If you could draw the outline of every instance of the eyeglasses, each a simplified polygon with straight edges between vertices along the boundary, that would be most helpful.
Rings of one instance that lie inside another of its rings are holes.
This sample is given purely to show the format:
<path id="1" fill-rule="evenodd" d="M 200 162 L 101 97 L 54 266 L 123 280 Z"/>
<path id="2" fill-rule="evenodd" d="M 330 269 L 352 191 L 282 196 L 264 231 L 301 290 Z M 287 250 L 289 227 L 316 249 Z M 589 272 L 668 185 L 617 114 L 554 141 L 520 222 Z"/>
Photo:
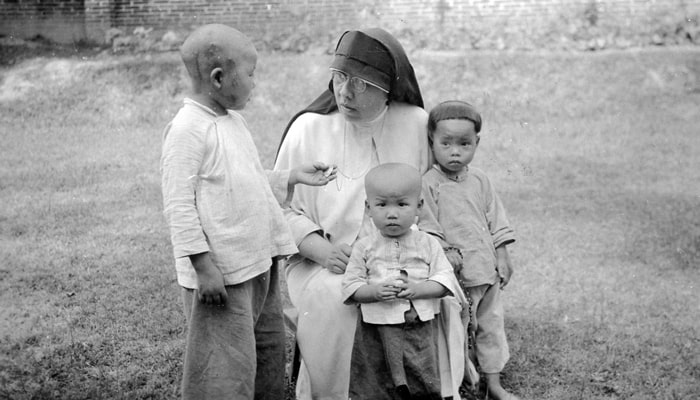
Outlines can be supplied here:
<path id="1" fill-rule="evenodd" d="M 367 85 L 373 86 L 386 93 L 388 93 L 388 91 L 382 88 L 377 85 L 355 76 L 351 77 L 345 73 L 339 70 L 331 69 L 332 73 L 332 80 L 334 85 L 341 85 L 349 81 L 351 90 L 355 93 L 358 94 L 362 93 L 366 91 Z"/>

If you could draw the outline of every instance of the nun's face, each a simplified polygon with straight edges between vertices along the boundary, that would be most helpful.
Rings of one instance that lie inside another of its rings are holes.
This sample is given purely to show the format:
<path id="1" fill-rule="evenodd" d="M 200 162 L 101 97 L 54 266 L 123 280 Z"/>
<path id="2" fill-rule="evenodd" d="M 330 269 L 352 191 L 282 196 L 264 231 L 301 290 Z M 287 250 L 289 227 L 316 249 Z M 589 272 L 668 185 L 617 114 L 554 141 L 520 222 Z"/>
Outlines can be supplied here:
<path id="1" fill-rule="evenodd" d="M 344 116 L 347 121 L 356 122 L 370 121 L 376 118 L 385 108 L 388 100 L 388 94 L 375 86 L 368 84 L 363 92 L 358 92 L 352 82 L 352 77 L 348 77 L 343 83 L 336 79 L 333 80 L 333 90 L 336 102 L 340 113 Z"/>

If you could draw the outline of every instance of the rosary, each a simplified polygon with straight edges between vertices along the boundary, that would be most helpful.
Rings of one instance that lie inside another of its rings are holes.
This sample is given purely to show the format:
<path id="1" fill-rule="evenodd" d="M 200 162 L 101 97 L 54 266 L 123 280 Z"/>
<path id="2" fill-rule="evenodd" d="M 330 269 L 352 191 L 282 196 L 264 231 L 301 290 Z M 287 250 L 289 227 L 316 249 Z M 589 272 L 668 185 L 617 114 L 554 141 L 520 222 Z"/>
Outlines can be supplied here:
<path id="1" fill-rule="evenodd" d="M 342 183 L 340 177 L 342 177 L 349 181 L 359 179 L 365 176 L 367 172 L 371 169 L 373 156 L 376 147 L 373 136 L 371 142 L 371 148 L 369 152 L 369 156 L 365 166 L 364 166 L 360 172 L 354 175 L 349 172 L 346 167 L 347 131 L 347 122 L 345 122 L 343 132 L 342 170 L 339 165 L 337 168 L 338 176 L 335 180 L 336 189 L 341 192 L 342 188 Z M 383 130 L 386 115 L 384 115 L 378 133 Z"/>

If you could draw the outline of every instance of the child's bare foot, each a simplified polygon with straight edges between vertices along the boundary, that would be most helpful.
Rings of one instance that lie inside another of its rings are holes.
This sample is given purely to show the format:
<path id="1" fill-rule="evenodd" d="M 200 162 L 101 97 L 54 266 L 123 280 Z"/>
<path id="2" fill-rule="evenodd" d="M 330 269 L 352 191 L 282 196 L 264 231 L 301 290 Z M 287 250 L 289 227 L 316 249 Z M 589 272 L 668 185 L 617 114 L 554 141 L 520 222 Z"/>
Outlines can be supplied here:
<path id="1" fill-rule="evenodd" d="M 512 394 L 507 391 L 501 386 L 500 379 L 500 375 L 497 373 L 488 373 L 484 375 L 485 379 L 487 388 L 487 392 L 490 399 L 499 400 L 519 400 L 518 397 Z"/>

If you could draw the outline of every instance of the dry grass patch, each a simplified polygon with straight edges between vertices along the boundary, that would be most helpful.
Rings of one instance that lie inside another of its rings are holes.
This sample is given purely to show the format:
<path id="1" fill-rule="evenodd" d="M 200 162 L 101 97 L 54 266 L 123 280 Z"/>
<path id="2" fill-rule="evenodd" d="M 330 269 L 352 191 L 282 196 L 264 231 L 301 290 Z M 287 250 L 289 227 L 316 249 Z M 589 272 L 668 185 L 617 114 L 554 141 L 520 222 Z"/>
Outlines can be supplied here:
<path id="1" fill-rule="evenodd" d="M 526 399 L 586 398 L 690 399 L 700 391 L 699 327 L 695 317 L 700 303 L 700 191 L 700 141 L 697 130 L 700 120 L 700 51 L 666 49 L 597 54 L 489 52 L 443 53 L 416 52 L 412 57 L 428 108 L 447 98 L 461 98 L 475 103 L 484 113 L 484 133 L 475 164 L 493 176 L 520 238 L 512 250 L 518 270 L 506 292 L 507 331 L 513 355 L 503 375 L 505 384 Z M 185 333 L 167 231 L 161 212 L 158 166 L 161 130 L 178 109 L 187 86 L 175 54 L 155 56 L 98 57 L 85 60 L 33 58 L 0 70 L 0 203 L 0 252 L 4 261 L 0 269 L 0 399 L 177 398 Z M 329 56 L 261 54 L 255 96 L 245 111 L 265 166 L 271 167 L 281 133 L 289 117 L 315 97 L 326 85 Z"/>

